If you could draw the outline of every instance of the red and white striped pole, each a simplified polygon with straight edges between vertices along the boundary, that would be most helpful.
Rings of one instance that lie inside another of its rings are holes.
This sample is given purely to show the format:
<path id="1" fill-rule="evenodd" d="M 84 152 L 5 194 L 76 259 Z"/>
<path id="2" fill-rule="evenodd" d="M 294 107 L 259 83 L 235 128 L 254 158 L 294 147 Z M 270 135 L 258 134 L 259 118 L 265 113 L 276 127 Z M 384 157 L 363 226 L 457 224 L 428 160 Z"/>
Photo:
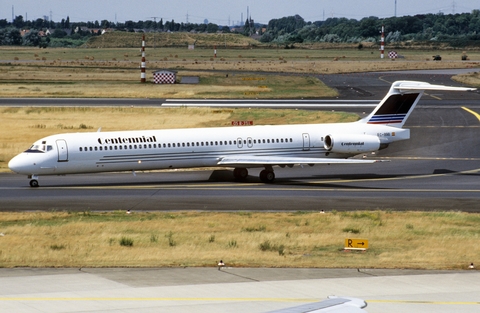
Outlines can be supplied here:
<path id="1" fill-rule="evenodd" d="M 384 32 L 384 25 L 382 25 L 381 38 L 380 42 L 381 58 L 382 60 L 384 57 L 384 43 L 385 39 Z"/>
<path id="2" fill-rule="evenodd" d="M 141 83 L 145 83 L 146 81 L 146 76 L 145 69 L 146 71 L 145 53 L 145 34 L 143 34 L 142 39 L 142 47 L 141 52 L 142 50 L 141 70 Z"/>

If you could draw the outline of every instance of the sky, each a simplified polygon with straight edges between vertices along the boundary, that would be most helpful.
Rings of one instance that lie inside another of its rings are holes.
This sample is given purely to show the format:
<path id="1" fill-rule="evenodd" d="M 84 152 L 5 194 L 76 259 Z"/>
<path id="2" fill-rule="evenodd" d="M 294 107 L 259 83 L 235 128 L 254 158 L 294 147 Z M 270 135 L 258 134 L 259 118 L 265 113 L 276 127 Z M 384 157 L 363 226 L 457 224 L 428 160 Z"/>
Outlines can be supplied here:
<path id="1" fill-rule="evenodd" d="M 15 16 L 21 15 L 28 20 L 52 16 L 53 21 L 58 22 L 69 16 L 71 22 L 106 20 L 113 22 L 124 22 L 128 20 L 157 20 L 181 22 L 202 23 L 206 20 L 211 23 L 222 25 L 237 25 L 243 16 L 243 22 L 247 17 L 247 7 L 252 18 L 256 22 L 266 24 L 272 19 L 298 14 L 307 21 L 319 21 L 332 17 L 342 17 L 359 20 L 364 17 L 373 16 L 384 18 L 395 16 L 395 2 L 397 16 L 411 15 L 443 12 L 444 14 L 461 13 L 469 13 L 475 9 L 480 9 L 480 0 L 437 0 L 433 1 L 417 0 L 172 0 L 168 1 L 164 0 L 59 0 L 0 0 L 0 19 L 12 20 L 12 6 Z"/>

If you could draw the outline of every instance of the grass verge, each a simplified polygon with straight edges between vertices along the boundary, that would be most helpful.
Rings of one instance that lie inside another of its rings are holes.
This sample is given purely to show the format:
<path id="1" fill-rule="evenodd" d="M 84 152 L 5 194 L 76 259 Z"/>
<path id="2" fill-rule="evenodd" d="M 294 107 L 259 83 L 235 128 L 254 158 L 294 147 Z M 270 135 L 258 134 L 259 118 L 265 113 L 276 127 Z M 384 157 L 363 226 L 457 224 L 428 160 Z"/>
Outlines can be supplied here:
<path id="1" fill-rule="evenodd" d="M 344 212 L 331 211 L 324 214 L 299 212 L 281 213 L 240 212 L 234 213 L 199 212 L 155 213 L 96 212 L 10 213 L 0 213 L 0 267 L 28 266 L 33 267 L 121 267 L 215 266 L 221 258 L 229 266 L 268 267 L 395 268 L 440 269 L 464 269 L 471 262 L 477 261 L 480 251 L 478 244 L 480 215 L 455 212 L 402 212 L 380 211 Z M 370 247 L 366 252 L 345 252 L 343 248 L 346 237 L 368 239 Z M 348 229 L 357 229 L 357 233 L 350 233 Z"/>

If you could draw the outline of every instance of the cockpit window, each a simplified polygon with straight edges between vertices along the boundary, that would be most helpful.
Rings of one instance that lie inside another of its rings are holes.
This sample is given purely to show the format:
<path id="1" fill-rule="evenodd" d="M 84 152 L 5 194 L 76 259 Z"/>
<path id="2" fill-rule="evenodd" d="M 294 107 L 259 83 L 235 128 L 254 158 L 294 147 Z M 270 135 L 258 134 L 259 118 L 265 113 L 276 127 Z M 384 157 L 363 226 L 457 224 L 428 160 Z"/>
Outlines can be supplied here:
<path id="1" fill-rule="evenodd" d="M 45 152 L 53 150 L 53 146 L 52 145 L 48 145 L 41 143 L 43 144 L 34 144 L 27 150 L 24 152 L 33 153 L 45 153 Z"/>
<path id="2" fill-rule="evenodd" d="M 34 144 L 27 150 L 24 152 L 35 153 L 41 153 L 45 152 L 45 145 L 35 144 Z"/>

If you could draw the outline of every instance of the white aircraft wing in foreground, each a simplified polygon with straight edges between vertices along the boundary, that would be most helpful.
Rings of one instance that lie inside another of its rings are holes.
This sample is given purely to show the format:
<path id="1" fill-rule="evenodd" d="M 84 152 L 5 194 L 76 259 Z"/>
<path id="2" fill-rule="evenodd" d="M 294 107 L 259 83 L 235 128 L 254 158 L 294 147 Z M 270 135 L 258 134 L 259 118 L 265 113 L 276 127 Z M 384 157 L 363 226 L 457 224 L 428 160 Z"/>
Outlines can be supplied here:
<path id="1" fill-rule="evenodd" d="M 326 300 L 307 304 L 273 311 L 267 312 L 268 313 L 335 313 L 366 313 L 364 309 L 368 304 L 363 300 L 357 298 L 343 297 L 337 297 L 331 296 Z"/>

